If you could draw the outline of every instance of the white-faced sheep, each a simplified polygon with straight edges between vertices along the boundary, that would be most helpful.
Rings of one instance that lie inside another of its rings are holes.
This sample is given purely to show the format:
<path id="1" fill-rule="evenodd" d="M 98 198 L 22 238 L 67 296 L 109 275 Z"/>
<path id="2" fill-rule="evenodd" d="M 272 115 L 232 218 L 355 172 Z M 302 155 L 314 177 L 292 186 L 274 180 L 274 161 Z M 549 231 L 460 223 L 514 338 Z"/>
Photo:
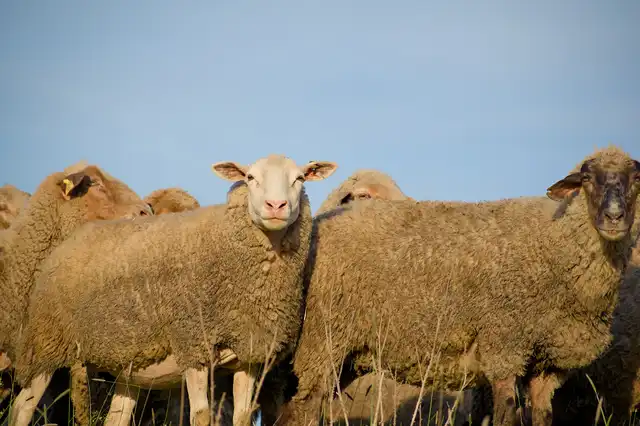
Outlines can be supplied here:
<path id="1" fill-rule="evenodd" d="M 80 225 L 92 220 L 139 216 L 151 213 L 147 205 L 125 184 L 109 175 L 98 167 L 77 163 L 61 173 L 55 173 L 47 177 L 38 187 L 28 203 L 22 204 L 22 208 L 9 229 L 3 230 L 2 250 L 3 255 L 0 267 L 0 292 L 3 296 L 0 300 L 0 346 L 1 370 L 8 369 L 11 365 L 10 358 L 13 354 L 14 344 L 17 338 L 20 323 L 27 306 L 29 294 L 39 266 L 55 247 Z M 13 200 L 26 199 L 26 193 L 14 193 Z"/>
<path id="2" fill-rule="evenodd" d="M 609 326 L 621 275 L 628 263 L 636 198 L 640 189 L 640 164 L 613 145 L 586 158 L 575 171 L 549 188 L 548 197 L 563 202 L 562 215 L 546 216 L 538 203 L 509 200 L 490 203 L 455 203 L 396 201 L 363 201 L 349 208 L 332 211 L 314 220 L 314 234 L 310 256 L 306 316 L 292 367 L 299 380 L 297 394 L 283 409 L 282 424 L 299 425 L 316 418 L 322 397 L 328 392 L 327 382 L 349 354 L 359 358 L 370 356 L 404 380 L 418 379 L 405 373 L 416 371 L 415 366 L 431 363 L 434 381 L 462 384 L 465 371 L 490 382 L 494 394 L 493 424 L 510 426 L 515 420 L 515 379 L 530 370 L 536 373 L 530 384 L 533 424 L 549 424 L 552 396 L 562 372 L 588 364 L 611 342 Z"/>
<path id="3" fill-rule="evenodd" d="M 282 356 L 290 351 L 299 332 L 303 273 L 309 249 L 312 222 L 309 202 L 303 188 L 303 182 L 325 179 L 337 168 L 334 163 L 312 162 L 300 167 L 286 157 L 269 155 L 247 168 L 232 162 L 217 163 L 212 167 L 219 176 L 232 181 L 244 181 L 245 185 L 236 190 L 245 192 L 242 202 L 205 207 L 192 211 L 151 217 L 138 221 L 93 222 L 82 227 L 55 250 L 42 267 L 30 304 L 16 367 L 18 381 L 30 384 L 17 398 L 24 409 L 12 418 L 12 426 L 25 425 L 31 416 L 27 399 L 38 400 L 56 369 L 82 362 L 108 371 L 114 375 L 124 374 L 131 384 L 149 387 L 163 381 L 173 386 L 185 376 L 191 408 L 191 424 L 209 424 L 209 413 L 206 389 L 209 367 L 213 361 L 234 369 L 234 425 L 246 424 L 250 418 L 252 389 L 255 382 L 254 367 L 264 364 L 267 351 Z M 129 409 L 123 415 L 128 419 L 135 400 L 126 395 L 117 395 Z M 119 424 L 120 420 L 107 418 L 107 424 Z"/>
<path id="4" fill-rule="evenodd" d="M 18 215 L 21 210 L 26 204 L 30 196 L 30 194 L 21 190 L 14 186 L 9 184 L 0 187 L 0 230 L 9 228 L 9 226 Z"/>
<path id="5" fill-rule="evenodd" d="M 180 188 L 165 188 L 156 190 L 145 197 L 144 200 L 153 210 L 155 215 L 159 215 L 167 213 L 176 213 L 184 211 L 193 210 L 200 207 L 199 202 L 191 195 L 186 191 Z"/>
<path id="6" fill-rule="evenodd" d="M 411 198 L 404 194 L 394 180 L 387 174 L 377 170 L 371 169 L 359 169 L 350 176 L 340 185 L 329 194 L 316 213 L 316 216 L 340 206 L 345 205 L 355 200 L 372 199 L 397 200 L 405 200 Z"/>

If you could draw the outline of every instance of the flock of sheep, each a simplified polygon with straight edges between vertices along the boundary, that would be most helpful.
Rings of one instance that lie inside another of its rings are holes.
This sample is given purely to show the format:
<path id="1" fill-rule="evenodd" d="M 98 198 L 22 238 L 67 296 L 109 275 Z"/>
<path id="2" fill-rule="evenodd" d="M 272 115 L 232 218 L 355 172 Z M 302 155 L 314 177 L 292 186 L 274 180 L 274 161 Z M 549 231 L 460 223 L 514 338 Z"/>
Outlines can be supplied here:
<path id="1" fill-rule="evenodd" d="M 417 201 L 405 195 L 390 177 L 376 170 L 358 170 L 330 194 L 313 218 L 303 183 L 328 178 L 338 166 L 317 160 L 300 166 L 287 157 L 272 154 L 247 167 L 230 161 L 213 164 L 214 174 L 233 183 L 224 204 L 203 207 L 184 190 L 172 188 L 155 191 L 144 199 L 100 167 L 80 163 L 46 177 L 31 196 L 8 184 L 0 189 L 0 323 L 0 368 L 6 372 L 0 399 L 10 400 L 9 426 L 28 426 L 56 371 L 69 368 L 75 423 L 91 424 L 91 379 L 107 373 L 117 378 L 105 425 L 129 426 L 138 400 L 134 387 L 166 391 L 187 386 L 189 424 L 199 426 L 219 423 L 248 426 L 259 407 L 263 425 L 309 425 L 328 415 L 326 405 L 343 403 L 341 390 L 358 376 L 372 372 L 428 390 L 457 391 L 469 388 L 470 424 L 517 425 L 590 424 L 605 411 L 615 425 L 627 422 L 640 397 L 640 248 L 635 248 L 639 226 L 634 221 L 640 188 L 640 163 L 614 145 L 595 151 L 547 190 L 547 197 L 526 197 L 479 203 Z M 209 392 L 213 383 L 233 397 L 216 414 Z M 181 423 L 184 410 L 176 408 Z"/>

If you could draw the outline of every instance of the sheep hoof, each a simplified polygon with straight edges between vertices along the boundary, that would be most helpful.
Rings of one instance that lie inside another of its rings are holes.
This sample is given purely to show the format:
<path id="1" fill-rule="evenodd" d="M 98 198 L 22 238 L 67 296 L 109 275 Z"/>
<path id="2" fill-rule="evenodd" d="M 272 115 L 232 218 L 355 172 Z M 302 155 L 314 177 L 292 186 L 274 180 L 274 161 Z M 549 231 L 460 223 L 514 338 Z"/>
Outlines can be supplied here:
<path id="1" fill-rule="evenodd" d="M 209 426 L 210 424 L 210 418 L 209 411 L 205 409 L 198 411 L 195 415 L 193 421 L 192 426 Z"/>
<path id="2" fill-rule="evenodd" d="M 251 412 L 245 412 L 237 416 L 234 416 L 233 422 L 233 426 L 252 426 L 252 421 L 251 423 L 252 417 Z"/>

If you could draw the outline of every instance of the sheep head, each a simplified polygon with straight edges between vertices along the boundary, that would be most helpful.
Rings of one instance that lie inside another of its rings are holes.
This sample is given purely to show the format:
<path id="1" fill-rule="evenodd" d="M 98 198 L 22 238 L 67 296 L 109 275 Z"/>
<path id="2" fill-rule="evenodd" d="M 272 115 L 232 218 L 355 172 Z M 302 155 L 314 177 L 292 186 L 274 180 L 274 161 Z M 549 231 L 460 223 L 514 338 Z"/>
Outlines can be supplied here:
<path id="1" fill-rule="evenodd" d="M 122 182 L 110 176 L 94 165 L 89 165 L 74 173 L 68 174 L 58 181 L 57 186 L 63 201 L 59 212 L 69 221 L 79 223 L 94 220 L 107 220 L 119 218 L 133 218 L 139 216 L 152 215 L 150 207 L 132 190 Z"/>
<path id="2" fill-rule="evenodd" d="M 156 216 L 159 215 L 169 213 L 175 213 L 189 210 L 193 210 L 200 207 L 200 205 L 198 201 L 186 191 L 180 188 L 167 188 L 154 191 L 146 197 L 144 199 Z"/>
<path id="3" fill-rule="evenodd" d="M 367 199 L 400 200 L 404 200 L 409 199 L 400 189 L 390 176 L 382 172 L 375 170 L 359 170 L 351 176 L 341 186 L 341 197 L 338 205 L 346 205 L 356 200 Z"/>
<path id="4" fill-rule="evenodd" d="M 597 152 L 582 162 L 577 170 L 548 188 L 547 193 L 548 197 L 556 201 L 560 201 L 576 197 L 582 189 L 585 195 L 588 211 L 593 225 L 598 231 L 601 237 L 609 241 L 620 241 L 630 233 L 634 220 L 637 196 L 640 192 L 640 162 L 633 159 L 617 147 L 611 146 Z"/>
<path id="5" fill-rule="evenodd" d="M 224 179 L 235 182 L 243 181 L 248 189 L 248 208 L 250 216 L 255 225 L 265 231 L 279 231 L 285 229 L 297 220 L 300 209 L 300 200 L 304 182 L 322 180 L 330 176 L 337 168 L 337 164 L 330 162 L 312 161 L 300 167 L 292 159 L 279 155 L 270 155 L 257 161 L 249 166 L 243 166 L 234 162 L 220 162 L 212 165 L 213 171 L 219 176 Z"/>

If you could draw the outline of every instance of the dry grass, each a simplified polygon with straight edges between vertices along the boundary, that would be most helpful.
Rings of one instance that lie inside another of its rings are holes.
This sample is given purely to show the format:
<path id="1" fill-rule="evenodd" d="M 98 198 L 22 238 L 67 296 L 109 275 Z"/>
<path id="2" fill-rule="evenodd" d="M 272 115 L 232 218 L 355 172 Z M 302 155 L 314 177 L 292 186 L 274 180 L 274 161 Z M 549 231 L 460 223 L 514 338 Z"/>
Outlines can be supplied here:
<path id="1" fill-rule="evenodd" d="M 385 348 L 386 338 L 385 328 L 381 326 L 378 335 L 376 357 L 371 358 L 370 372 L 355 379 L 344 388 L 340 389 L 340 378 L 344 366 L 333 366 L 331 380 L 326 389 L 335 390 L 336 397 L 325 402 L 319 424 L 342 426 L 382 425 L 387 426 L 461 426 L 471 423 L 471 406 L 473 390 L 468 387 L 469 383 L 465 379 L 460 389 L 448 392 L 431 390 L 425 385 L 438 368 L 440 348 L 437 342 L 444 339 L 435 339 L 428 358 L 429 362 L 421 367 L 420 375 L 422 379 L 420 386 L 399 383 L 392 372 L 385 369 L 382 360 Z M 181 426 L 189 423 L 189 408 L 184 379 L 180 390 L 149 391 L 129 384 L 131 393 L 139 398 L 132 421 L 137 426 Z M 210 420 L 212 426 L 232 426 L 233 403 L 226 389 L 231 389 L 232 373 L 218 366 L 214 352 L 210 350 Z M 53 422 L 59 425 L 73 425 L 73 410 L 67 396 L 70 390 L 66 389 L 56 395 L 51 404 L 41 401 L 32 421 L 32 425 L 47 425 Z M 117 379 L 94 378 L 90 380 L 91 406 L 91 426 L 100 426 L 104 422 Z M 257 396 L 264 383 L 267 369 L 275 362 L 273 346 L 266 351 L 264 363 L 267 368 L 254 372 L 258 377 L 251 407 L 255 425 L 258 409 Z M 593 425 L 609 426 L 611 420 L 603 406 L 602 398 L 589 378 L 598 402 L 597 413 Z M 0 418 L 1 426 L 7 425 L 13 398 L 17 393 L 15 389 L 4 401 L 0 401 Z M 67 416 L 61 416 L 59 412 L 54 416 L 50 415 L 53 406 L 66 400 L 68 406 L 56 411 L 66 412 Z M 326 326 L 326 350 L 333 348 L 330 327 Z M 640 426 L 640 420 L 634 412 L 628 426 Z M 446 324 L 446 317 L 438 320 L 436 335 L 442 334 L 441 324 Z M 529 420 L 521 416 L 521 426 L 528 426 Z M 483 426 L 488 426 L 488 419 L 484 419 Z M 224 383 L 219 389 L 215 386 Z"/>
<path id="2" fill-rule="evenodd" d="M 389 426 L 461 426 L 470 420 L 471 389 L 450 392 L 427 391 L 422 387 L 399 383 L 385 371 L 378 370 L 357 378 L 340 392 L 336 398 L 326 403 L 323 425 L 348 426 L 380 425 Z M 185 387 L 170 393 L 165 390 L 166 399 L 152 399 L 152 392 L 132 386 L 132 392 L 141 397 L 132 423 L 139 426 L 189 424 L 188 400 Z M 93 378 L 91 386 L 92 395 L 97 404 L 92 406 L 91 425 L 101 426 L 108 411 L 108 406 L 116 381 L 97 378 Z M 68 411 L 69 415 L 65 420 L 58 412 L 54 419 L 49 414 L 56 404 L 61 404 L 69 392 L 68 388 L 56 396 L 51 404 L 40 403 L 32 421 L 32 425 L 46 425 L 55 422 L 59 425 L 73 425 L 72 410 L 69 406 L 57 411 Z M 231 426 L 232 400 L 222 392 L 216 392 L 212 385 L 210 391 L 214 396 L 210 412 L 213 426 Z M 602 405 L 602 399 L 592 382 L 593 390 L 599 403 L 594 425 L 610 426 L 610 419 Z M 8 422 L 8 404 L 15 394 L 11 394 L 7 400 L 3 401 L 4 407 L 0 406 L 0 420 L 4 426 Z M 628 426 L 640 426 L 640 417 L 634 412 Z M 178 418 L 171 405 L 181 408 L 182 418 Z M 265 376 L 262 372 L 257 386 L 262 385 Z M 255 394 L 252 407 L 257 410 Z M 522 421 L 521 426 L 527 426 L 527 421 Z M 334 380 L 339 377 L 337 368 Z M 216 377 L 215 384 L 221 377 Z M 164 404 L 164 409 L 157 410 Z"/>

